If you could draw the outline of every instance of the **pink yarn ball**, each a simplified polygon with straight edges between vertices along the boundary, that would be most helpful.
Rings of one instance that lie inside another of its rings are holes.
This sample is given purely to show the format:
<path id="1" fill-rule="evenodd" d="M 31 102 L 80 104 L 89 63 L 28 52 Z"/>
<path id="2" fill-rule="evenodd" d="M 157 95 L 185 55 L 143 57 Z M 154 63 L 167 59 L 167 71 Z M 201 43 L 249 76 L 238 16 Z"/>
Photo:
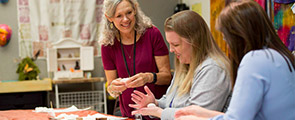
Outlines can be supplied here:
<path id="1" fill-rule="evenodd" d="M 12 31 L 11 29 L 8 25 L 4 24 L 0 24 L 0 45 L 1 47 L 6 46 L 9 42 L 11 37 Z"/>

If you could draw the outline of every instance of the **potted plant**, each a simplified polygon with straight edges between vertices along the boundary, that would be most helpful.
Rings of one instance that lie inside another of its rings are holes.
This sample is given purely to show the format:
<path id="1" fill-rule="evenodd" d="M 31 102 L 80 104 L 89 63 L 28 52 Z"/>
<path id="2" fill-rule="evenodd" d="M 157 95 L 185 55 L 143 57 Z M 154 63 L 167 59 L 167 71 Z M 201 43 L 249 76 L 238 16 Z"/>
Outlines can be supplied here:
<path id="1" fill-rule="evenodd" d="M 20 81 L 27 80 L 35 80 L 39 79 L 37 77 L 40 72 L 40 71 L 38 67 L 34 62 L 37 58 L 40 52 L 40 49 L 35 55 L 33 58 L 27 57 L 22 59 L 20 63 L 19 62 L 18 67 L 16 73 L 20 74 L 19 75 L 19 79 Z"/>

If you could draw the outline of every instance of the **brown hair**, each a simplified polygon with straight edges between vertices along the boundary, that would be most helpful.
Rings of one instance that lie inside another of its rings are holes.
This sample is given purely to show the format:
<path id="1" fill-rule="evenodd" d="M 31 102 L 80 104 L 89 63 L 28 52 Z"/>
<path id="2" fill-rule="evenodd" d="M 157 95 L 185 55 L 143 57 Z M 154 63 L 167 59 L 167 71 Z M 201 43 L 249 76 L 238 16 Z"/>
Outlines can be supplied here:
<path id="1" fill-rule="evenodd" d="M 185 64 L 181 64 L 178 59 L 175 59 L 175 69 L 176 73 L 174 82 L 173 87 L 179 87 L 177 92 L 179 96 L 189 92 L 191 88 L 192 83 L 196 68 L 208 57 L 209 57 L 216 61 L 216 63 L 226 71 L 228 71 L 229 67 L 229 61 L 225 54 L 221 50 L 217 45 L 214 40 L 210 31 L 205 21 L 200 15 L 195 12 L 189 10 L 185 10 L 177 13 L 170 17 L 166 19 L 164 26 L 165 32 L 172 31 L 176 32 L 180 37 L 186 38 L 187 42 L 191 44 L 192 48 L 192 57 L 191 61 L 189 65 Z"/>
<path id="2" fill-rule="evenodd" d="M 284 58 L 287 63 L 291 73 L 295 67 L 294 57 L 284 44 L 282 42 L 276 33 L 272 23 L 263 9 L 259 4 L 251 0 L 244 0 L 242 1 L 232 2 L 227 6 L 223 10 L 218 18 L 217 23 L 216 29 L 222 32 L 227 43 L 230 49 L 230 56 L 232 67 L 232 77 L 234 81 L 237 74 L 237 70 L 241 60 L 244 55 L 251 50 L 255 50 L 267 48 L 271 48 L 279 52 Z M 289 63 L 287 59 L 291 60 Z"/>

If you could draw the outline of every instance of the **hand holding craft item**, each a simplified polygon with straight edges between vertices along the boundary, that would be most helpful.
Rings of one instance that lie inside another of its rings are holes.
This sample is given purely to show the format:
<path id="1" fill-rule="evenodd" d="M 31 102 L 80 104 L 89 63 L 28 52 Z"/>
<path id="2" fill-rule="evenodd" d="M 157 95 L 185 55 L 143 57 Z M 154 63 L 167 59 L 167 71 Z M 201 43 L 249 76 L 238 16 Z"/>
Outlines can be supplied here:
<path id="1" fill-rule="evenodd" d="M 123 82 L 125 82 L 130 79 L 128 78 L 124 78 L 120 80 Z"/>
<path id="2" fill-rule="evenodd" d="M 125 83 L 125 87 L 126 85 L 126 81 L 130 79 L 128 78 L 124 78 L 120 80 L 120 81 Z"/>
<path id="3" fill-rule="evenodd" d="M 4 24 L 0 24 L 0 46 L 2 47 L 6 46 L 9 42 L 11 37 L 12 31 L 10 27 L 8 25 Z"/>

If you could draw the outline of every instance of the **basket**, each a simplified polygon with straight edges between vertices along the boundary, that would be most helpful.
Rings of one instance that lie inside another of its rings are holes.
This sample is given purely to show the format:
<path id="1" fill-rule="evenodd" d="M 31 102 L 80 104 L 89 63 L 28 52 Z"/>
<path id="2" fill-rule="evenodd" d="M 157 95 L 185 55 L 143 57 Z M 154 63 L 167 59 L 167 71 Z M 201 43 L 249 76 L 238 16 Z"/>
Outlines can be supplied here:
<path id="1" fill-rule="evenodd" d="M 104 94 L 103 91 L 85 91 L 81 92 L 64 92 L 59 94 L 60 107 L 63 108 L 71 107 L 73 105 L 80 109 L 91 107 L 91 110 L 94 110 L 98 112 L 103 113 L 105 112 L 103 108 L 104 108 L 104 103 L 103 98 Z"/>

